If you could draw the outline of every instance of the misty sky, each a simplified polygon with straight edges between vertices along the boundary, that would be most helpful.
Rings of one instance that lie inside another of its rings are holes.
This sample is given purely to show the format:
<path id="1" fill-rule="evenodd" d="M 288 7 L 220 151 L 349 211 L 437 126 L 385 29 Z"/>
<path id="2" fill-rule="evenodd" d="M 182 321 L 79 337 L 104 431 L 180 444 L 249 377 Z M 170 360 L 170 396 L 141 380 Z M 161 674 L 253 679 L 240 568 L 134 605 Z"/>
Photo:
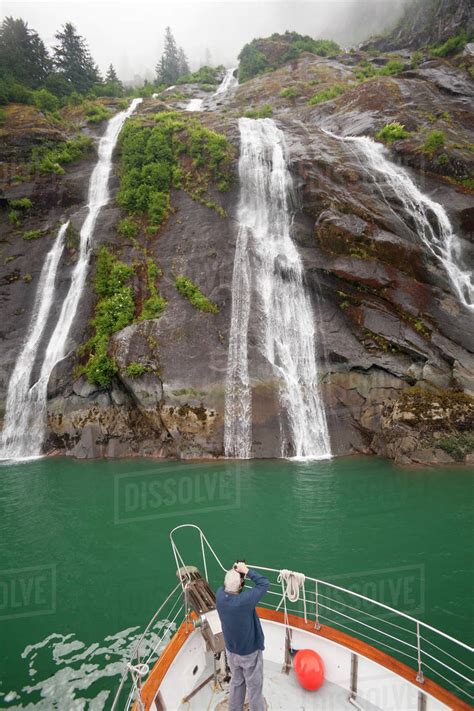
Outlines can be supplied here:
<path id="1" fill-rule="evenodd" d="M 178 43 L 185 49 L 192 67 L 196 68 L 203 62 L 206 48 L 210 50 L 213 62 L 233 66 L 240 50 L 245 43 L 256 37 L 267 36 L 274 32 L 292 30 L 318 38 L 334 39 L 344 46 L 349 46 L 394 23 L 400 14 L 403 4 L 414 0 L 265 0 L 153 0 L 133 0 L 129 2 L 110 0 L 0 0 L 1 16 L 22 17 L 37 31 L 48 46 L 54 45 L 54 33 L 65 21 L 71 21 L 87 40 L 93 56 L 103 72 L 112 61 L 122 79 L 128 80 L 137 75 L 153 78 L 154 68 L 162 50 L 164 29 L 170 25 Z"/>

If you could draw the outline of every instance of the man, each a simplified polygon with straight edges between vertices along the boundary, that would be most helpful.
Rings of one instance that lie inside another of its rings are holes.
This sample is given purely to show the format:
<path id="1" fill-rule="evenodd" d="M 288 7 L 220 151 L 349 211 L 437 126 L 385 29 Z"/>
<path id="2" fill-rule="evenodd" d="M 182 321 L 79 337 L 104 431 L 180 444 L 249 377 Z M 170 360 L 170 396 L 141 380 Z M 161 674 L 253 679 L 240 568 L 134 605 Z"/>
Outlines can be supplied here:
<path id="1" fill-rule="evenodd" d="M 260 621 L 255 610 L 257 603 L 268 590 L 270 585 L 268 579 L 251 570 L 241 561 L 225 574 L 224 586 L 219 588 L 216 595 L 216 604 L 222 627 L 227 653 L 228 663 L 232 674 L 229 693 L 229 711 L 242 711 L 244 705 L 246 690 L 248 691 L 250 711 L 264 711 L 263 690 L 263 662 L 264 636 Z M 244 583 L 246 575 L 256 586 L 244 591 Z"/>

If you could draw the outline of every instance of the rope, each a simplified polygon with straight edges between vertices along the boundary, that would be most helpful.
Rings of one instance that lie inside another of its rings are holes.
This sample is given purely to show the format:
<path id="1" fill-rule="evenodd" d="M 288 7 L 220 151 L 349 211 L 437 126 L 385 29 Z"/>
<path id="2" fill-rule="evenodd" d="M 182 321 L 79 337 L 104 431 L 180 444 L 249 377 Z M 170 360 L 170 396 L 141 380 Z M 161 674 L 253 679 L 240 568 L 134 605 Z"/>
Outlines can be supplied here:
<path id="1" fill-rule="evenodd" d="M 302 588 L 303 594 L 304 618 L 307 623 L 306 599 L 304 583 L 305 585 L 305 575 L 301 573 L 292 571 L 283 568 L 278 575 L 277 582 L 281 582 L 285 614 L 285 622 L 288 626 L 288 619 L 286 605 L 286 597 L 291 602 L 295 602 L 299 600 L 300 594 L 300 588 Z"/>
<path id="2" fill-rule="evenodd" d="M 282 569 L 277 579 L 282 585 L 286 582 L 286 589 L 285 594 L 289 601 L 294 602 L 298 601 L 300 596 L 300 588 L 303 588 L 303 594 L 304 592 L 305 575 L 301 573 L 291 571 L 286 569 Z"/>

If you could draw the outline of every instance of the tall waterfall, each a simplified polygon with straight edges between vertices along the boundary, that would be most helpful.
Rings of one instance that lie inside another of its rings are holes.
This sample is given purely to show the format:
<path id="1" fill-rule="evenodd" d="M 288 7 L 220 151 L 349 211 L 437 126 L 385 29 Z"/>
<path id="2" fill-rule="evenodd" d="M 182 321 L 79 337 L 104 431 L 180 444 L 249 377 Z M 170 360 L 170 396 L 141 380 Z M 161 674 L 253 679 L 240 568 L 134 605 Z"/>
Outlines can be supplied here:
<path id="1" fill-rule="evenodd" d="M 444 207 L 421 192 L 406 170 L 390 161 L 384 146 L 367 137 L 347 137 L 343 138 L 330 134 L 340 140 L 353 144 L 367 172 L 380 188 L 386 202 L 388 198 L 387 186 L 402 203 L 404 214 L 413 221 L 416 233 L 430 253 L 439 261 L 446 272 L 456 294 L 464 305 L 474 311 L 474 272 L 462 263 L 460 240 L 455 233 Z M 401 219 L 397 212 L 397 217 Z"/>
<path id="2" fill-rule="evenodd" d="M 9 383 L 4 427 L 0 443 L 0 458 L 17 458 L 40 455 L 46 429 L 46 412 L 48 383 L 54 367 L 66 355 L 69 334 L 85 284 L 92 244 L 92 237 L 99 212 L 109 199 L 108 183 L 112 165 L 112 155 L 120 131 L 125 121 L 133 112 L 142 99 L 134 99 L 126 111 L 116 114 L 108 123 L 107 128 L 98 145 L 98 160 L 91 176 L 88 197 L 88 211 L 80 232 L 79 258 L 72 272 L 71 282 L 54 329 L 47 346 L 38 381 L 30 387 L 30 383 L 41 339 L 54 298 L 54 287 L 57 269 L 64 245 L 64 240 L 67 224 L 62 226 L 55 243 L 46 258 L 40 277 L 30 326 L 24 347 L 18 358 Z"/>
<path id="3" fill-rule="evenodd" d="M 256 292 L 263 323 L 261 348 L 279 383 L 279 394 L 283 412 L 288 422 L 293 452 L 297 457 L 314 458 L 330 458 L 330 445 L 324 408 L 319 394 L 316 343 L 315 317 L 303 281 L 303 270 L 298 252 L 290 236 L 290 219 L 289 198 L 292 188 L 292 181 L 287 167 L 284 135 L 272 119 L 256 120 L 241 118 L 239 124 L 241 143 L 239 174 L 241 189 L 237 217 L 239 224 L 234 264 L 232 291 L 232 311 L 227 374 L 224 443 L 226 455 L 239 458 L 249 458 L 251 453 L 251 397 L 247 343 L 251 304 L 251 289 Z"/>
<path id="4" fill-rule="evenodd" d="M 62 225 L 52 247 L 47 255 L 41 272 L 32 313 L 25 344 L 15 364 L 9 383 L 7 395 L 5 420 L 0 442 L 0 458 L 14 458 L 31 454 L 32 450 L 30 439 L 32 426 L 36 415 L 36 400 L 34 391 L 30 387 L 31 376 L 36 360 L 39 346 L 46 327 L 53 302 L 56 274 L 64 248 L 64 237 L 70 222 Z"/>

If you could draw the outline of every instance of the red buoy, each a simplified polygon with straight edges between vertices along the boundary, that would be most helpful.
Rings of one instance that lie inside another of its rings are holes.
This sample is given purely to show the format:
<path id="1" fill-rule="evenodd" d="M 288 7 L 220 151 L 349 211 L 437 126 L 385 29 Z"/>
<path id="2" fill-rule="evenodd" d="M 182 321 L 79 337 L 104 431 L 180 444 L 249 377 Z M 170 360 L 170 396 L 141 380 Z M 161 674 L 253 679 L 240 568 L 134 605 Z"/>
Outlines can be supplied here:
<path id="1" fill-rule="evenodd" d="M 297 678 L 302 687 L 309 691 L 314 691 L 320 688 L 324 681 L 324 666 L 323 661 L 319 654 L 313 650 L 309 649 L 304 649 L 297 651 L 294 660 L 294 667 Z"/>

